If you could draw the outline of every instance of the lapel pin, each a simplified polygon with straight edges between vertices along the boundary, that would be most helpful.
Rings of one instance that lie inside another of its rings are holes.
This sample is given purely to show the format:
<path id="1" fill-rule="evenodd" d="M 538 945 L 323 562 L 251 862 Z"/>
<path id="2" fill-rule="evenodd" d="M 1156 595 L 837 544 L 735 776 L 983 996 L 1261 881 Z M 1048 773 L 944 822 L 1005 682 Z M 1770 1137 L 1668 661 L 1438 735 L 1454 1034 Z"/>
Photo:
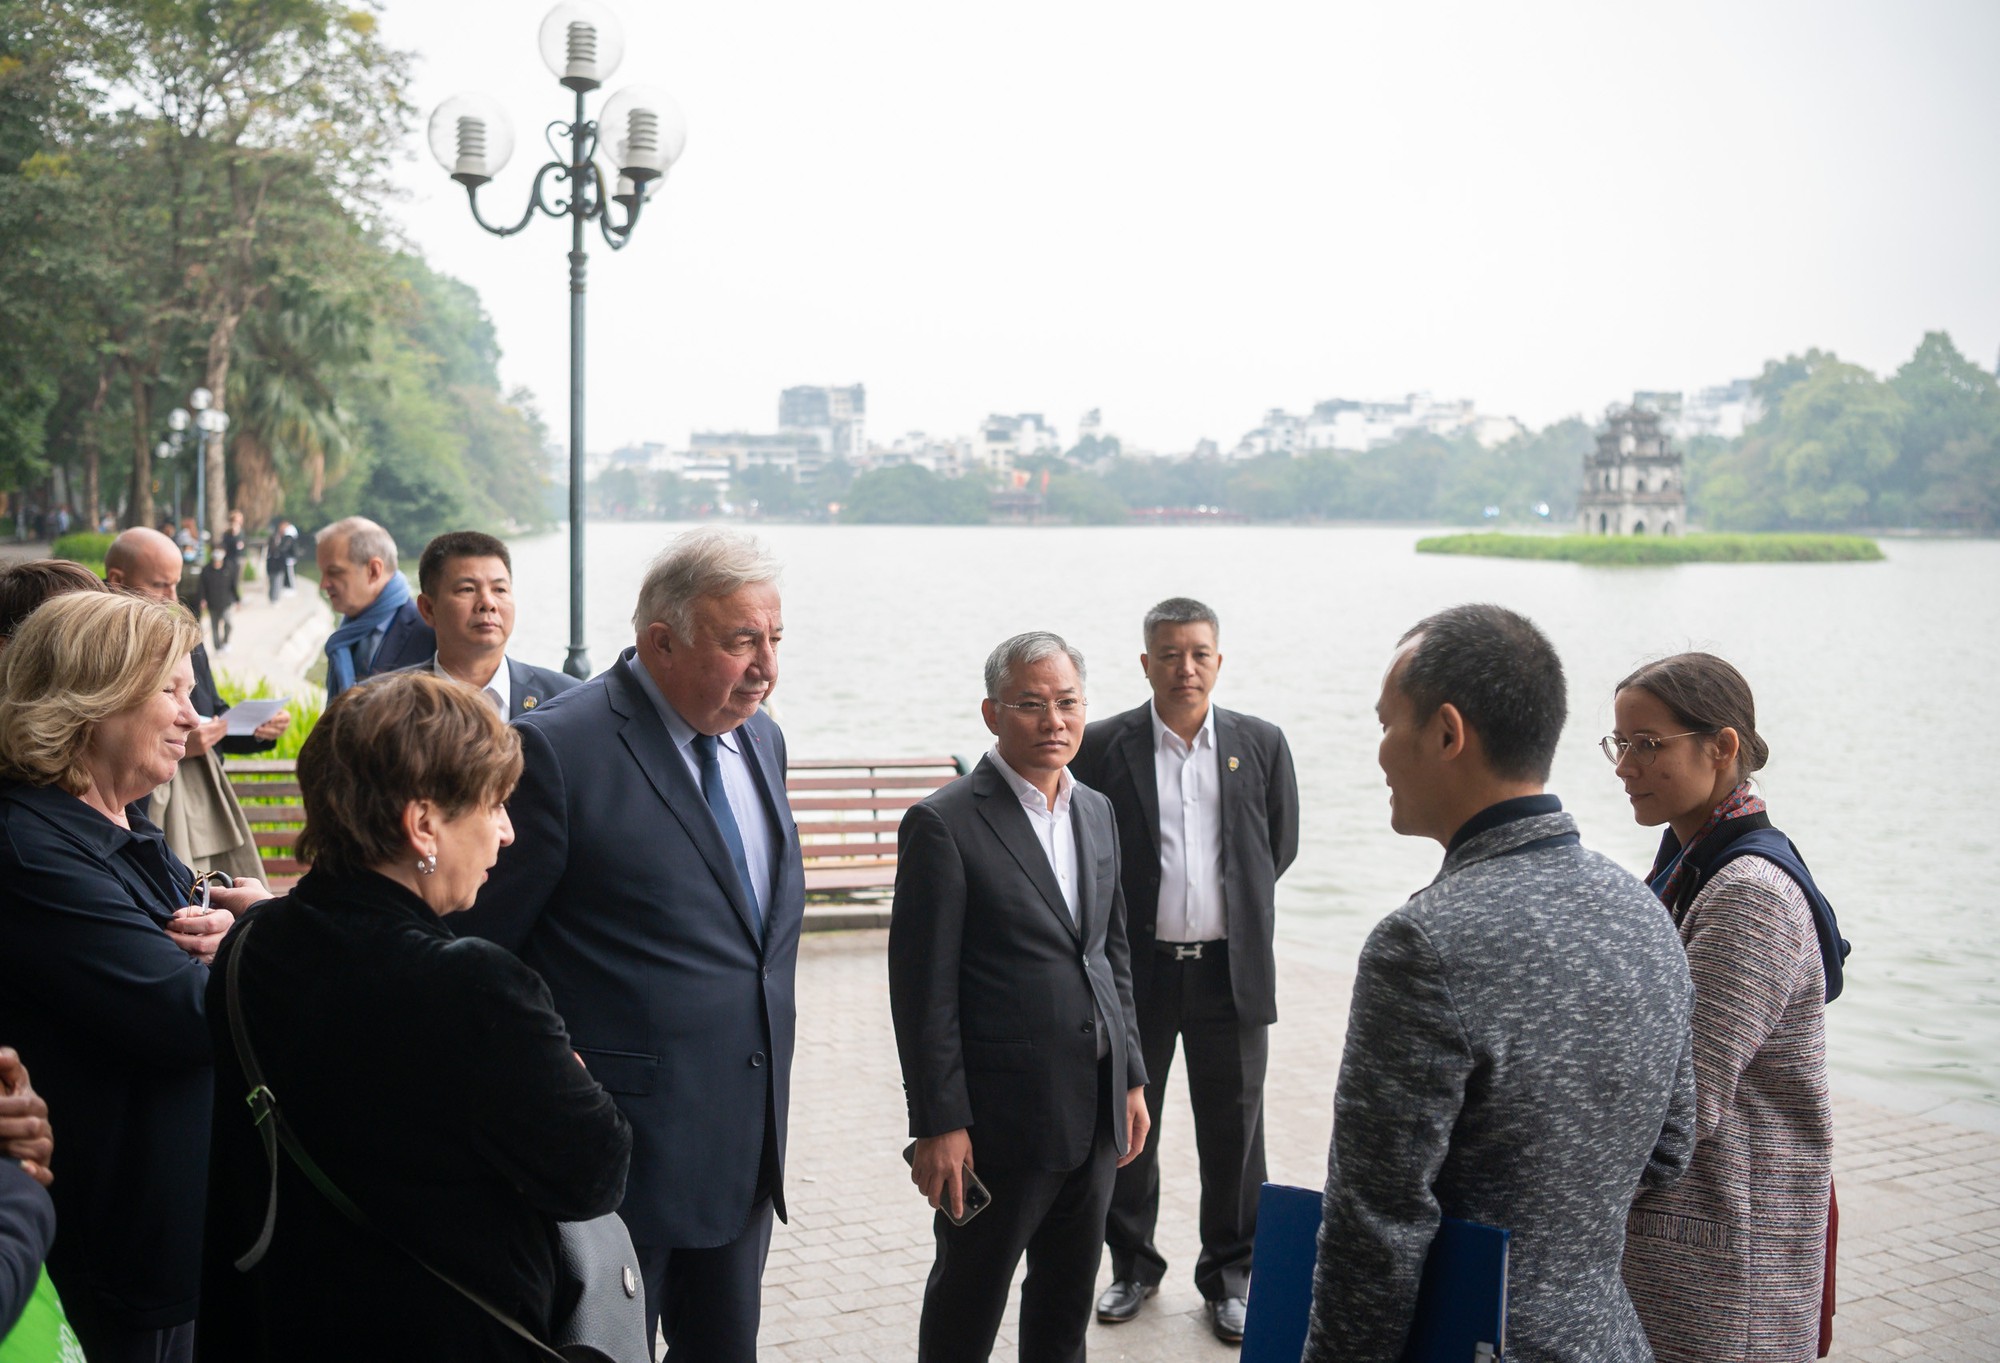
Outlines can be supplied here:
<path id="1" fill-rule="evenodd" d="M 1228 770 L 1233 772 L 1237 770 L 1239 765 L 1239 758 L 1232 756 L 1227 759 L 1227 764 Z"/>
<path id="2" fill-rule="evenodd" d="M 523 709 L 531 709 L 535 707 L 537 703 L 537 698 L 531 695 L 523 697 Z M 1234 763 L 1234 759 L 1232 759 L 1232 770 Z"/>

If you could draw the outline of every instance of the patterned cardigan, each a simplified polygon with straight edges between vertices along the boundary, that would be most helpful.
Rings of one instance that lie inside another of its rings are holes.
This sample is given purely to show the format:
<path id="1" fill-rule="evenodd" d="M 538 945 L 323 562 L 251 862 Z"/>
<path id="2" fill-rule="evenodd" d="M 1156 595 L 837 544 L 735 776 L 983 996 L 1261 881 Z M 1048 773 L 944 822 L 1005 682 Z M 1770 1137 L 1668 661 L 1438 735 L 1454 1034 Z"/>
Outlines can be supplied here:
<path id="1" fill-rule="evenodd" d="M 1696 990 L 1693 1024 L 1698 1103 L 1697 1145 L 1688 1175 L 1669 1189 L 1642 1191 L 1630 1214 L 1623 1275 L 1661 1363 L 1789 1363 L 1817 1357 L 1831 1158 L 1831 1118 L 1824 1029 L 1824 974 L 1809 905 L 1795 883 L 1768 861 L 1749 855 L 1727 863 L 1688 905 L 1679 924 Z"/>
<path id="2" fill-rule="evenodd" d="M 1638 1187 L 1669 1184 L 1685 1170 L 1693 1141 L 1694 1071 L 1689 1023 L 1694 994 L 1669 914 L 1641 883 L 1610 861 L 1577 845 L 1572 816 L 1558 812 L 1522 818 L 1477 834 L 1449 851 L 1437 879 L 1373 929 L 1358 966 L 1341 1070 L 1305 1363 L 1394 1363 L 1403 1356 L 1422 1268 L 1442 1213 L 1512 1230 L 1506 1358 L 1524 1363 L 1646 1363 L 1651 1354 L 1619 1273 L 1626 1217 Z"/>

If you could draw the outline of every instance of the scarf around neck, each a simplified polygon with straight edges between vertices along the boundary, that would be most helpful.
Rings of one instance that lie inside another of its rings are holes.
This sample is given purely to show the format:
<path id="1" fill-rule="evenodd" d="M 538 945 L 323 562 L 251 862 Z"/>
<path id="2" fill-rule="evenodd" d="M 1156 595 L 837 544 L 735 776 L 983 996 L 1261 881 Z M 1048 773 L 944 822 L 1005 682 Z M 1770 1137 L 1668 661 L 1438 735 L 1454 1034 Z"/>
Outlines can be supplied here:
<path id="1" fill-rule="evenodd" d="M 1751 792 L 1746 780 L 1739 783 L 1711 813 L 1703 825 L 1662 864 L 1657 865 L 1647 884 L 1665 905 L 1672 906 L 1686 867 L 1688 852 L 1723 823 L 1729 820 L 1765 812 L 1767 807 L 1763 800 Z M 1673 836 L 1670 828 L 1666 837 Z"/>
<path id="2" fill-rule="evenodd" d="M 356 683 L 364 664 L 360 650 L 379 631 L 386 630 L 400 609 L 413 598 L 406 577 L 399 571 L 391 576 L 374 602 L 359 614 L 347 620 L 331 634 L 324 648 L 328 659 L 327 678 L 328 701 Z"/>

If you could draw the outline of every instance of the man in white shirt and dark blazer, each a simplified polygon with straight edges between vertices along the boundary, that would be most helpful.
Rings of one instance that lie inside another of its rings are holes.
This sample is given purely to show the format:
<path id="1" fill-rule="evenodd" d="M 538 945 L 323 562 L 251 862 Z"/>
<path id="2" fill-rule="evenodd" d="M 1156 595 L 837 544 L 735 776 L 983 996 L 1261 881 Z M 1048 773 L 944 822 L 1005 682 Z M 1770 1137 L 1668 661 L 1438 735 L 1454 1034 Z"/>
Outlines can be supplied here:
<path id="1" fill-rule="evenodd" d="M 1056 635 L 1036 631 L 1007 640 L 987 659 L 982 714 L 997 743 L 971 772 L 909 809 L 902 822 L 889 948 L 890 1001 L 914 1145 L 912 1178 L 934 1209 L 937 1253 L 925 1292 L 918 1342 L 919 1363 L 987 1359 L 1024 1252 L 1029 1266 L 1020 1309 L 1019 1354 L 1024 1363 L 1082 1363 L 1115 1168 L 1144 1149 L 1148 1122 L 1118 874 L 1118 837 L 1109 803 L 1066 772 L 1084 728 L 1083 658 Z M 990 1189 L 991 1204 L 958 1226 L 968 1168 Z"/>
<path id="2" fill-rule="evenodd" d="M 1071 771 L 1080 782 L 1107 795 L 1117 815 L 1134 983 L 1152 1124 L 1156 1130 L 1177 1040 L 1185 1055 L 1200 1169 L 1200 1253 L 1193 1272 L 1213 1331 L 1227 1343 L 1242 1340 L 1258 1200 L 1265 1175 L 1262 1099 L 1270 1024 L 1275 1021 L 1274 888 L 1298 850 L 1298 798 L 1293 760 L 1277 726 L 1209 703 L 1222 661 L 1217 615 L 1197 600 L 1171 597 L 1147 613 L 1140 662 L 1155 695 L 1152 702 L 1089 726 Z M 1098 1318 L 1109 1325 L 1131 1320 L 1163 1279 L 1168 1262 L 1154 1243 L 1160 1192 L 1157 1141 L 1119 1173 L 1106 1229 L 1114 1282 L 1098 1302 Z"/>
<path id="3" fill-rule="evenodd" d="M 438 644 L 433 658 L 402 670 L 429 670 L 482 690 L 505 719 L 516 719 L 578 683 L 563 673 L 518 661 L 506 653 L 516 622 L 516 599 L 512 590 L 511 557 L 505 542 L 478 531 L 452 531 L 433 538 L 420 558 L 418 608 L 424 622 L 433 628 Z"/>

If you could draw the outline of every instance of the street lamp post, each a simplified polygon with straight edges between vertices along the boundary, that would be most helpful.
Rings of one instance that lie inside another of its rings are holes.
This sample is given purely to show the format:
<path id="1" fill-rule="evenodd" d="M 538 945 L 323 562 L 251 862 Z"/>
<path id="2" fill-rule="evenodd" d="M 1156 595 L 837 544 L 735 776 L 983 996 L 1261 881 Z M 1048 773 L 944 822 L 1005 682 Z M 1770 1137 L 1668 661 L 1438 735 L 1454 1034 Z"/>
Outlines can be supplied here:
<path id="1" fill-rule="evenodd" d="M 573 118 L 548 124 L 544 134 L 555 157 L 536 171 L 527 208 L 512 226 L 489 224 L 481 214 L 476 196 L 509 159 L 513 145 L 511 124 L 499 103 L 486 95 L 461 94 L 440 104 L 429 120 L 428 140 L 435 158 L 466 190 L 475 222 L 501 238 L 523 231 L 537 212 L 570 219 L 570 402 L 569 406 L 570 638 L 564 671 L 580 679 L 590 674 L 584 631 L 585 286 L 587 257 L 584 247 L 587 224 L 595 219 L 610 250 L 627 245 L 643 206 L 685 148 L 685 120 L 673 98 L 653 88 L 629 86 L 607 100 L 597 121 L 587 119 L 584 96 L 611 75 L 622 57 L 623 35 L 614 15 L 594 0 L 565 0 L 547 14 L 538 33 L 542 57 L 561 84 L 575 93 Z M 613 222 L 612 203 L 623 208 L 623 222 Z M 550 184 L 564 186 L 556 195 L 544 194 Z M 568 142 L 567 161 L 558 140 Z"/>

